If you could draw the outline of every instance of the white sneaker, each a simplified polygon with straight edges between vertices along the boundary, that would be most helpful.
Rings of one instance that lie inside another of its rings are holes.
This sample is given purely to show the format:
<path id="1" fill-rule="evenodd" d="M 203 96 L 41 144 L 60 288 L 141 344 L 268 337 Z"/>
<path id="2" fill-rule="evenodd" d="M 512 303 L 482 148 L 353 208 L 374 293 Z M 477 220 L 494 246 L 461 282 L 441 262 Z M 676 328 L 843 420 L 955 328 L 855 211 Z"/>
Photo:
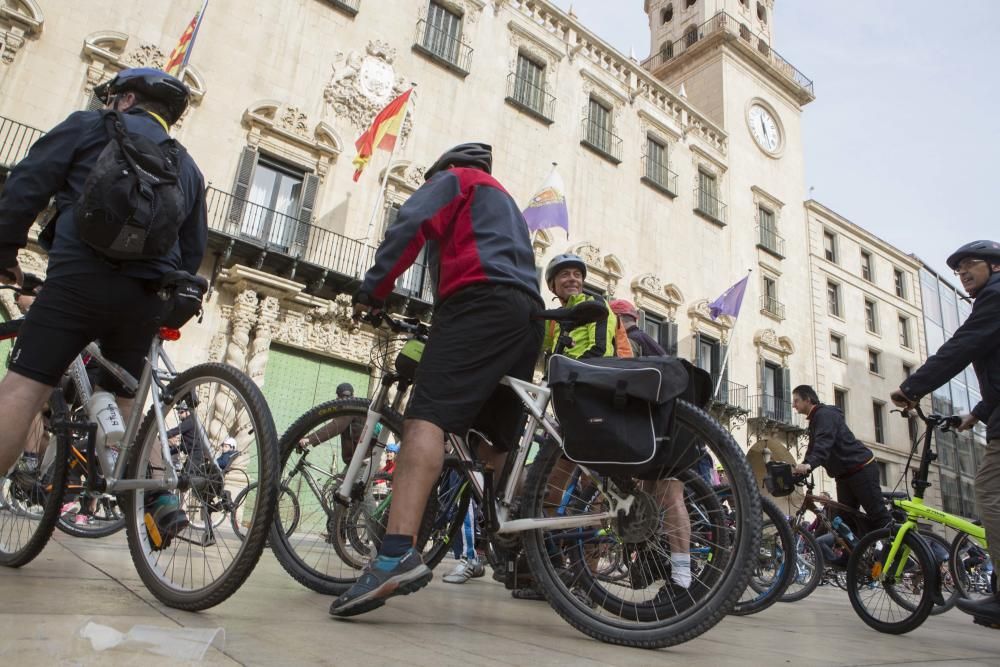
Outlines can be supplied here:
<path id="1" fill-rule="evenodd" d="M 442 580 L 447 583 L 460 584 L 464 584 L 471 578 L 484 569 L 478 560 L 468 560 L 463 558 L 456 565 L 453 570 L 443 577 Z"/>

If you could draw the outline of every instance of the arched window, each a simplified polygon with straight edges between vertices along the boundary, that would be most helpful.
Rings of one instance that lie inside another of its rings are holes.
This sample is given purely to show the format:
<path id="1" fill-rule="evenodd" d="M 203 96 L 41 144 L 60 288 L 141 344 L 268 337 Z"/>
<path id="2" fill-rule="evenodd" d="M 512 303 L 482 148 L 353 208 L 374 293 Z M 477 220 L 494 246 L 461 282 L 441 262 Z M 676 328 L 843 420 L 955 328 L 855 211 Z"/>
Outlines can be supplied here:
<path id="1" fill-rule="evenodd" d="M 673 17 L 673 7 L 670 3 L 666 8 L 662 10 L 661 17 L 661 21 L 663 25 L 671 21 Z"/>
<path id="2" fill-rule="evenodd" d="M 698 30 L 697 26 L 691 26 L 685 33 L 685 43 L 686 47 L 691 47 L 698 41 L 699 37 Z"/>
<path id="3" fill-rule="evenodd" d="M 686 0 L 686 8 L 690 8 L 694 6 L 696 4 L 697 0 Z"/>
<path id="4" fill-rule="evenodd" d="M 757 2 L 757 17 L 761 22 L 766 23 L 767 21 L 767 15 L 766 10 L 764 6 L 761 2 Z"/>

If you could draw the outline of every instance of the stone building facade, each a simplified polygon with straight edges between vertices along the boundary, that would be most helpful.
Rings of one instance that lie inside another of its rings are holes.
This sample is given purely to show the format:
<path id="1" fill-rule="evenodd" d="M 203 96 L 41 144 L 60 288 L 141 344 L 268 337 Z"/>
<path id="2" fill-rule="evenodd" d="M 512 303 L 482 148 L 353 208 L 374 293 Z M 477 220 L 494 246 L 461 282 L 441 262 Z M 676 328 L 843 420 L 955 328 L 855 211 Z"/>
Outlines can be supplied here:
<path id="1" fill-rule="evenodd" d="M 208 181 L 210 250 L 200 271 L 213 282 L 204 319 L 187 327 L 175 354 L 183 366 L 209 358 L 234 363 L 262 383 L 281 429 L 308 406 L 331 396 L 338 379 L 366 383 L 374 338 L 349 322 L 349 298 L 397 207 L 421 184 L 423 169 L 451 144 L 478 139 L 494 145 L 496 177 L 525 205 L 555 164 L 566 185 L 571 229 L 542 231 L 533 240 L 540 268 L 557 252 L 576 251 L 588 262 L 588 290 L 637 302 L 647 331 L 721 380 L 716 409 L 743 444 L 789 456 L 800 443 L 803 422 L 790 410 L 790 387 L 815 380 L 818 366 L 804 176 L 801 109 L 814 99 L 813 83 L 773 49 L 773 0 L 646 0 L 653 55 L 641 63 L 611 48 L 595 31 L 545 0 L 267 0 L 250 4 L 221 0 L 209 6 L 184 77 L 195 99 L 174 133 L 199 163 Z M 199 2 L 0 0 L 0 173 L 21 158 L 33 139 L 74 110 L 95 107 L 91 89 L 126 66 L 162 64 Z M 384 104 L 415 83 L 414 102 L 393 160 L 379 152 L 357 184 L 352 182 L 354 142 Z M 424 268 L 418 264 L 398 282 L 394 307 L 425 314 L 433 298 Z M 739 319 L 709 317 L 708 303 L 749 272 L 750 282 Z M 24 262 L 41 268 L 36 249 L 30 249 Z"/>

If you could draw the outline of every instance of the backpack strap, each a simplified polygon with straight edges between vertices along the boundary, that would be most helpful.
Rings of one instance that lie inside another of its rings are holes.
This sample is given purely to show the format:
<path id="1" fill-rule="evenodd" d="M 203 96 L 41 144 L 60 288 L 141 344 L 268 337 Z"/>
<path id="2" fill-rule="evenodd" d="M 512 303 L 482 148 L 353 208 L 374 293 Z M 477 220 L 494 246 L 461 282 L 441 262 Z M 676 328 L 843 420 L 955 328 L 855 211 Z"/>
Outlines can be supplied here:
<path id="1" fill-rule="evenodd" d="M 153 208 L 154 194 L 153 189 L 144 171 L 138 167 L 132 154 L 136 149 L 130 138 L 126 129 L 123 115 L 118 110 L 104 111 L 104 122 L 111 141 L 117 141 L 121 147 L 121 154 L 135 174 L 137 179 L 139 196 L 135 204 L 132 220 L 140 227 L 147 228 L 153 216 Z"/>

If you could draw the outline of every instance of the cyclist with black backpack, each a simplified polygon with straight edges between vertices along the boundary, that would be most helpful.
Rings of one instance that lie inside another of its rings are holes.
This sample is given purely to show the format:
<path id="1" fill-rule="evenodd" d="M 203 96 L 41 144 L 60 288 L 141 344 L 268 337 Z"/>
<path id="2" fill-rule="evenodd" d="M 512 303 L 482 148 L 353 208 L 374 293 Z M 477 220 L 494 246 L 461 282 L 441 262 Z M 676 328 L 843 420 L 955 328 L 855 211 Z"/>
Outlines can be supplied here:
<path id="1" fill-rule="evenodd" d="M 164 277 L 183 271 L 191 291 L 203 290 L 206 283 L 195 275 L 206 249 L 207 223 L 203 176 L 192 158 L 168 133 L 187 108 L 190 90 L 176 78 L 152 68 L 127 69 L 93 91 L 107 105 L 104 111 L 76 111 L 38 140 L 12 171 L 0 199 L 0 282 L 21 284 L 23 277 L 16 254 L 26 246 L 28 229 L 54 196 L 57 213 L 39 238 L 50 253 L 45 286 L 27 315 L 10 357 L 9 370 L 0 387 L 0 473 L 9 471 L 14 484 L 20 479 L 15 463 L 21 455 L 27 430 L 71 362 L 92 340 L 99 340 L 106 356 L 137 378 L 166 306 L 157 292 Z M 146 509 L 162 534 L 174 535 L 188 524 L 175 496 L 164 493 L 150 496 Z M 132 406 L 124 388 L 109 377 L 101 379 L 104 388 L 118 395 L 121 410 L 127 414 Z"/>

